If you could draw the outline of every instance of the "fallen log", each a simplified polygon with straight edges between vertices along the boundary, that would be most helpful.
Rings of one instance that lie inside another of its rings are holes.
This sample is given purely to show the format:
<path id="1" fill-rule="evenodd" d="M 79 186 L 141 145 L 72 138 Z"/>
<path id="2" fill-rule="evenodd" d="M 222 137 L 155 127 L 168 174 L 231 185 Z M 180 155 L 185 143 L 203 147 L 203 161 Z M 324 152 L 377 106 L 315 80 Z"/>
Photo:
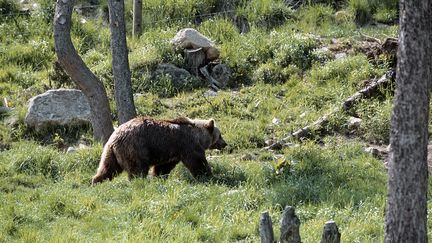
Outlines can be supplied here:
<path id="1" fill-rule="evenodd" d="M 301 139 L 310 136 L 312 130 L 322 130 L 323 126 L 325 126 L 329 120 L 330 117 L 341 110 L 344 112 L 348 112 L 351 108 L 361 100 L 373 97 L 377 95 L 380 91 L 380 89 L 390 84 L 394 81 L 394 72 L 390 71 L 383 75 L 381 78 L 373 80 L 369 85 L 348 98 L 343 102 L 341 107 L 332 112 L 321 117 L 312 123 L 304 127 L 297 130 L 286 137 L 262 149 L 274 149 L 282 147 L 291 138 Z"/>
<path id="2" fill-rule="evenodd" d="M 357 103 L 362 99 L 369 98 L 370 98 L 376 95 L 379 91 L 379 89 L 390 83 L 392 80 L 387 73 L 381 77 L 381 78 L 377 80 L 373 80 L 372 83 L 363 89 L 357 92 L 343 102 L 342 108 L 344 111 L 348 111 L 350 109 Z"/>

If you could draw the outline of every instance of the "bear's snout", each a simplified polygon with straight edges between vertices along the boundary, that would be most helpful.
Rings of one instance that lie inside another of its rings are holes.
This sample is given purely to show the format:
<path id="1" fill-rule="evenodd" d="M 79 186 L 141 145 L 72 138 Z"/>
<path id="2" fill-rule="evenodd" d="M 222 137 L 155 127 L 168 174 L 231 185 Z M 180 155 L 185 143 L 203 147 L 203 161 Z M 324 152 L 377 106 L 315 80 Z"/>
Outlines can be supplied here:
<path id="1" fill-rule="evenodd" d="M 216 149 L 221 150 L 227 146 L 227 143 L 222 139 L 220 140 L 219 140 L 214 144 L 209 148 L 211 149 Z"/>

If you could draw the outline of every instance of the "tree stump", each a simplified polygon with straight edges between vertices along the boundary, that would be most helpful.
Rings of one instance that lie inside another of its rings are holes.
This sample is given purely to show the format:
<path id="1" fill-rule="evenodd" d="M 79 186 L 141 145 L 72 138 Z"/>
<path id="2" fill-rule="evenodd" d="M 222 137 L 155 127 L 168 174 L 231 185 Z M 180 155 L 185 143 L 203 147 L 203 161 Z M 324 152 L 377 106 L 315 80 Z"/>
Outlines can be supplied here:
<path id="1" fill-rule="evenodd" d="M 199 69 L 200 67 L 205 65 L 206 63 L 206 54 L 203 48 L 198 48 L 196 49 L 185 49 L 184 53 L 185 53 L 186 66 L 187 68 L 193 75 L 198 76 L 199 74 Z"/>
<path id="2" fill-rule="evenodd" d="M 300 226 L 300 222 L 299 218 L 295 215 L 295 211 L 293 207 L 289 206 L 286 206 L 283 212 L 281 220 L 281 226 L 280 230 L 281 234 L 280 237 L 279 242 L 284 243 L 301 243 L 301 239 L 299 230 Z"/>
<path id="3" fill-rule="evenodd" d="M 341 234 L 339 233 L 338 228 L 335 222 L 333 221 L 329 221 L 325 223 L 321 240 L 320 242 L 323 243 L 340 243 Z"/>
<path id="4" fill-rule="evenodd" d="M 271 218 L 268 211 L 266 211 L 261 214 L 260 221 L 259 229 L 260 233 L 261 243 L 273 243 L 274 241 L 274 235 Z"/>

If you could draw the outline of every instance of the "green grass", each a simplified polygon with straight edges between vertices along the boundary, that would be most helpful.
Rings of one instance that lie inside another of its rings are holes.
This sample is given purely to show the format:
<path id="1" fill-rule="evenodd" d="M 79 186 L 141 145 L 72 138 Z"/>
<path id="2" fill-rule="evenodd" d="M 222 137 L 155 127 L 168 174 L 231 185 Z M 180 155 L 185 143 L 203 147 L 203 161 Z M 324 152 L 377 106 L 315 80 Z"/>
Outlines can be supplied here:
<path id="1" fill-rule="evenodd" d="M 3 153 L 0 158 L 1 192 L 0 197 L 4 204 L 0 210 L 2 226 L 0 235 L 3 240 L 61 241 L 72 239 L 80 241 L 124 240 L 139 241 L 215 241 L 258 240 L 257 229 L 260 212 L 269 209 L 276 225 L 282 209 L 286 205 L 294 205 L 302 222 L 303 241 L 316 241 L 318 233 L 325 220 L 336 219 L 345 241 L 354 241 L 382 235 L 382 227 L 368 227 L 356 230 L 356 235 L 351 230 L 358 224 L 374 222 L 382 224 L 381 214 L 385 192 L 385 174 L 382 163 L 363 152 L 361 143 L 346 141 L 341 147 L 337 138 L 329 138 L 328 147 L 323 148 L 312 143 L 306 143 L 296 148 L 286 149 L 280 153 L 291 163 L 282 173 L 276 174 L 276 163 L 273 159 L 239 160 L 241 153 L 222 154 L 209 159 L 214 171 L 214 177 L 206 183 L 195 181 L 181 164 L 167 179 L 139 179 L 129 182 L 124 175 L 96 186 L 90 186 L 89 180 L 95 169 L 101 150 L 100 146 L 72 154 L 59 153 L 53 147 L 42 147 L 33 142 L 14 144 L 12 149 Z M 368 222 L 364 222 L 365 213 L 369 218 Z M 27 150 L 34 151 L 30 155 Z"/>
<path id="2" fill-rule="evenodd" d="M 357 26 L 356 18 L 366 16 L 365 21 L 390 22 L 398 13 L 393 1 L 350 1 L 345 5 L 338 1 L 311 1 L 295 10 L 279 1 L 260 0 L 246 1 L 230 1 L 233 12 L 249 20 L 250 32 L 240 34 L 228 15 L 205 17 L 198 23 L 197 15 L 210 14 L 223 9 L 218 1 L 167 1 L 153 0 L 144 2 L 144 32 L 140 38 L 128 38 L 129 56 L 135 100 L 138 114 L 164 119 L 185 116 L 196 118 L 214 118 L 229 146 L 222 152 L 212 151 L 207 153 L 214 175 L 207 181 L 195 181 L 183 165 L 179 165 L 166 179 L 150 178 L 128 181 L 125 174 L 93 187 L 89 182 L 98 165 L 102 148 L 92 137 L 89 127 L 56 127 L 36 132 L 24 125 L 27 99 L 54 86 L 75 87 L 56 78 L 55 59 L 52 36 L 52 1 L 40 0 L 42 8 L 29 17 L 0 18 L 0 95 L 7 98 L 14 111 L 9 115 L 1 115 L 0 127 L 0 242 L 132 241 L 159 242 L 259 242 L 259 216 L 265 209 L 270 212 L 277 236 L 280 216 L 285 205 L 295 206 L 301 222 L 302 242 L 319 241 L 325 221 L 336 220 L 344 242 L 383 242 L 384 214 L 387 175 L 383 163 L 364 151 L 368 143 L 388 144 L 389 138 L 389 123 L 393 87 L 384 90 L 380 96 L 359 103 L 347 114 L 339 112 L 330 117 L 326 136 L 314 130 L 308 140 L 289 139 L 293 146 L 274 151 L 262 150 L 268 140 L 283 138 L 294 131 L 339 108 L 344 100 L 365 86 L 364 81 L 381 76 L 389 67 L 386 59 L 370 60 L 355 47 L 362 38 L 360 33 L 382 39 L 397 35 L 398 26 Z M 221 52 L 220 61 L 228 65 L 233 73 L 227 89 L 220 91 L 216 97 L 204 97 L 205 85 L 174 88 L 169 77 L 154 79 L 152 73 L 159 63 L 171 63 L 184 68 L 184 58 L 181 50 L 177 50 L 169 43 L 177 29 L 193 26 L 215 41 Z M 72 38 L 77 50 L 89 67 L 105 85 L 113 109 L 113 79 L 109 46 L 109 27 L 99 19 L 85 19 L 74 13 Z M 321 48 L 329 45 L 336 38 L 342 50 L 348 54 L 345 58 L 335 60 L 334 52 Z M 363 119 L 360 127 L 351 132 L 346 127 L 350 115 Z M 73 153 L 65 153 L 67 146 L 85 143 L 90 147 Z M 126 3 L 128 34 L 131 20 L 131 5 Z M 0 0 L 1 6 L 11 3 L 7 0 Z"/>

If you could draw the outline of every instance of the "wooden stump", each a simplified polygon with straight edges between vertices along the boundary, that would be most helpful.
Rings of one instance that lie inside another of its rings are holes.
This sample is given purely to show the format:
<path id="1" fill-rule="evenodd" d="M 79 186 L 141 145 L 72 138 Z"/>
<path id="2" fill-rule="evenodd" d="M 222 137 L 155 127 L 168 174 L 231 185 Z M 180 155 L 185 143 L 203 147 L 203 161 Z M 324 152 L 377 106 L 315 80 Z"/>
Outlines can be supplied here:
<path id="1" fill-rule="evenodd" d="M 293 207 L 289 206 L 286 206 L 283 212 L 281 220 L 281 226 L 280 230 L 281 234 L 280 237 L 279 242 L 284 243 L 301 243 L 301 239 L 299 230 L 300 226 L 300 222 L 299 218 L 295 215 L 295 211 Z"/>
<path id="2" fill-rule="evenodd" d="M 324 227 L 322 237 L 320 242 L 323 243 L 340 243 L 341 234 L 339 233 L 338 228 L 335 222 L 333 221 L 330 221 L 326 222 Z"/>
<path id="3" fill-rule="evenodd" d="M 206 63 L 206 54 L 202 47 L 197 49 L 185 49 L 184 54 L 185 52 L 185 57 L 187 69 L 194 75 L 197 76 L 199 75 L 199 69 L 200 67 L 205 65 Z"/>
<path id="4" fill-rule="evenodd" d="M 259 229 L 260 233 L 261 243 L 273 243 L 274 241 L 274 235 L 271 218 L 268 211 L 266 211 L 261 214 L 260 221 Z"/>

